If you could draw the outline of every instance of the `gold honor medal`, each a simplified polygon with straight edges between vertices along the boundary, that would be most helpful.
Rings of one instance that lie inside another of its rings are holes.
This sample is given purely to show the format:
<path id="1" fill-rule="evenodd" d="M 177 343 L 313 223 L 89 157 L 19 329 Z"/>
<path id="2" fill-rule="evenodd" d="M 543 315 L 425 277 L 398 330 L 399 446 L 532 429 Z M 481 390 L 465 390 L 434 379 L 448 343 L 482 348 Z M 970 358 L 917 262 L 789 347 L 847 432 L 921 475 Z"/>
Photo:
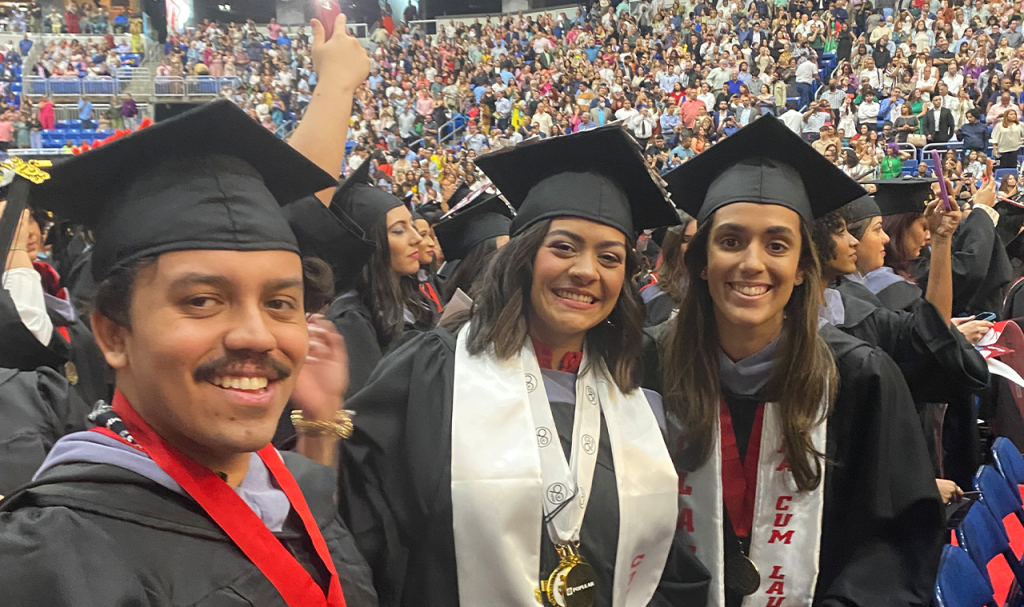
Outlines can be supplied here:
<path id="1" fill-rule="evenodd" d="M 592 607 L 596 597 L 596 575 L 593 569 L 580 554 L 577 547 L 572 545 L 561 545 L 556 547 L 561 559 L 558 567 L 553 571 L 546 584 L 547 597 L 550 603 L 558 607 Z"/>

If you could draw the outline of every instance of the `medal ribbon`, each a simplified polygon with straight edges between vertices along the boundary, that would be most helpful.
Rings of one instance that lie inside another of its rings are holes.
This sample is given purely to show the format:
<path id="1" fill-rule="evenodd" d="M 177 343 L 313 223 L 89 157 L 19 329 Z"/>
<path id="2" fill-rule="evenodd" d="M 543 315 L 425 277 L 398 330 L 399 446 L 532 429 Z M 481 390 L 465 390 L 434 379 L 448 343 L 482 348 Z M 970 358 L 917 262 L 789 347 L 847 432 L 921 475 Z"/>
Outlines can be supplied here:
<path id="1" fill-rule="evenodd" d="M 764 403 L 759 403 L 749 438 L 745 458 L 741 460 L 729 408 L 723 398 L 720 404 L 720 414 L 723 499 L 736 536 L 744 538 L 750 537 L 753 523 L 756 494 L 758 466 L 764 413 Z"/>
<path id="2" fill-rule="evenodd" d="M 93 430 L 117 439 L 148 454 L 151 459 L 192 497 L 275 587 L 290 607 L 346 607 L 337 572 L 323 536 L 295 480 L 274 448 L 269 444 L 257 453 L 301 520 L 319 557 L 331 575 L 327 597 L 307 571 L 270 531 L 264 523 L 230 486 L 211 470 L 200 465 L 175 449 L 151 429 L 120 392 L 116 390 L 112 403 L 113 410 L 118 414 L 137 444 L 133 445 L 117 434 L 105 428 L 98 427 Z"/>
<path id="3" fill-rule="evenodd" d="M 566 544 L 579 541 L 580 531 L 590 494 L 597 457 L 601 426 L 600 403 L 593 366 L 584 361 L 582 367 L 586 372 L 577 376 L 576 387 L 576 401 L 570 462 L 566 460 L 543 383 L 541 372 L 532 343 L 528 338 L 521 353 L 529 400 L 537 433 L 543 491 L 544 518 L 549 536 L 555 544 Z"/>

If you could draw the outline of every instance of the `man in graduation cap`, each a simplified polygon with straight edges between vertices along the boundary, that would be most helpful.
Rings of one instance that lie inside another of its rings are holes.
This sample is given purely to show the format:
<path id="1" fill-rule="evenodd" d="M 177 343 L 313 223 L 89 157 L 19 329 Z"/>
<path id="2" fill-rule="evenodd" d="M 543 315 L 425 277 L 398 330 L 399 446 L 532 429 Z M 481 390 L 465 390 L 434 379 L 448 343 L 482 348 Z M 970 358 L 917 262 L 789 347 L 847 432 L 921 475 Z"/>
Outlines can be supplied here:
<path id="1" fill-rule="evenodd" d="M 0 501 L 0 580 L 4 605 L 243 604 L 301 607 L 377 604 L 366 566 L 335 511 L 333 471 L 297 455 L 278 452 L 268 445 L 288 397 L 302 409 L 306 424 L 333 435 L 309 440 L 336 441 L 340 425 L 332 421 L 345 387 L 336 334 L 306 318 L 306 283 L 297 244 L 279 206 L 336 184 L 333 178 L 265 130 L 229 101 L 218 101 L 63 162 L 32 193 L 35 204 L 90 227 L 96 235 L 91 271 L 99 287 L 91 324 L 104 355 L 117 374 L 114 400 L 93 410 L 94 430 L 72 434 L 57 442 L 33 481 Z"/>
<path id="2" fill-rule="evenodd" d="M 820 268 L 808 228 L 812 221 L 865 194 L 864 190 L 797 137 L 781 121 L 766 115 L 666 176 L 675 203 L 697 218 L 698 229 L 684 256 L 692 282 L 662 347 L 662 384 L 673 452 L 680 470 L 681 529 L 712 575 L 711 606 L 813 604 L 831 607 L 927 605 L 935 575 L 943 525 L 938 492 L 909 390 L 897 366 L 884 352 L 819 321 Z"/>

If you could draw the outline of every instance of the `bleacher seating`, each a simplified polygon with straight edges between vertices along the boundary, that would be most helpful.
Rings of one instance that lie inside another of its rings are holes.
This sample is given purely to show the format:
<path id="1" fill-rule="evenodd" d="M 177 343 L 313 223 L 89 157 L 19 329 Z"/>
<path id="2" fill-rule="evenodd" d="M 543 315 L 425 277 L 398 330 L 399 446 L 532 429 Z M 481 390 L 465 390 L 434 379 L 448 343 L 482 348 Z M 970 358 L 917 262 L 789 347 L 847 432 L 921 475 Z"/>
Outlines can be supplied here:
<path id="1" fill-rule="evenodd" d="M 84 130 L 80 128 L 80 121 L 74 120 L 62 120 L 55 123 L 53 130 L 42 130 L 43 148 L 61 148 L 70 141 L 72 145 L 80 145 L 84 143 L 91 143 L 96 140 L 101 140 L 114 134 L 115 130 Z"/>

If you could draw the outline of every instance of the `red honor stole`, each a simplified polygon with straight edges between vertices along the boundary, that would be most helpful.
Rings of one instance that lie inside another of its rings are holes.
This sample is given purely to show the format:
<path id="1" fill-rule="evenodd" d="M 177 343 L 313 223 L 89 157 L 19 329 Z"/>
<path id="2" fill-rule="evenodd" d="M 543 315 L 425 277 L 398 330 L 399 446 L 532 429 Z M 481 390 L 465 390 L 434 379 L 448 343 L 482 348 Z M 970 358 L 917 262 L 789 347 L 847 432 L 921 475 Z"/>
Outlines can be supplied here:
<path id="1" fill-rule="evenodd" d="M 423 295 L 431 301 L 436 309 L 437 312 L 442 312 L 443 308 L 440 303 L 439 298 L 435 290 L 431 284 L 426 282 L 419 282 L 419 289 Z"/>
<path id="2" fill-rule="evenodd" d="M 319 557 L 331 576 L 327 597 L 307 572 L 236 492 L 213 471 L 200 465 L 175 449 L 152 430 L 119 391 L 115 391 L 111 407 L 118 414 L 137 444 L 132 444 L 106 427 L 97 427 L 92 430 L 114 438 L 144 452 L 194 499 L 256 567 L 268 578 L 290 607 L 346 607 L 337 572 L 323 536 L 295 480 L 274 448 L 269 444 L 257 453 L 301 520 Z"/>
<path id="3" fill-rule="evenodd" d="M 739 455 L 736 437 L 732 423 L 731 412 L 723 399 L 720 404 L 720 414 L 723 500 L 736 536 L 740 538 L 749 538 L 752 530 L 757 483 L 757 477 L 764 410 L 764 402 L 758 405 L 748 442 L 745 459 L 741 460 Z"/>

